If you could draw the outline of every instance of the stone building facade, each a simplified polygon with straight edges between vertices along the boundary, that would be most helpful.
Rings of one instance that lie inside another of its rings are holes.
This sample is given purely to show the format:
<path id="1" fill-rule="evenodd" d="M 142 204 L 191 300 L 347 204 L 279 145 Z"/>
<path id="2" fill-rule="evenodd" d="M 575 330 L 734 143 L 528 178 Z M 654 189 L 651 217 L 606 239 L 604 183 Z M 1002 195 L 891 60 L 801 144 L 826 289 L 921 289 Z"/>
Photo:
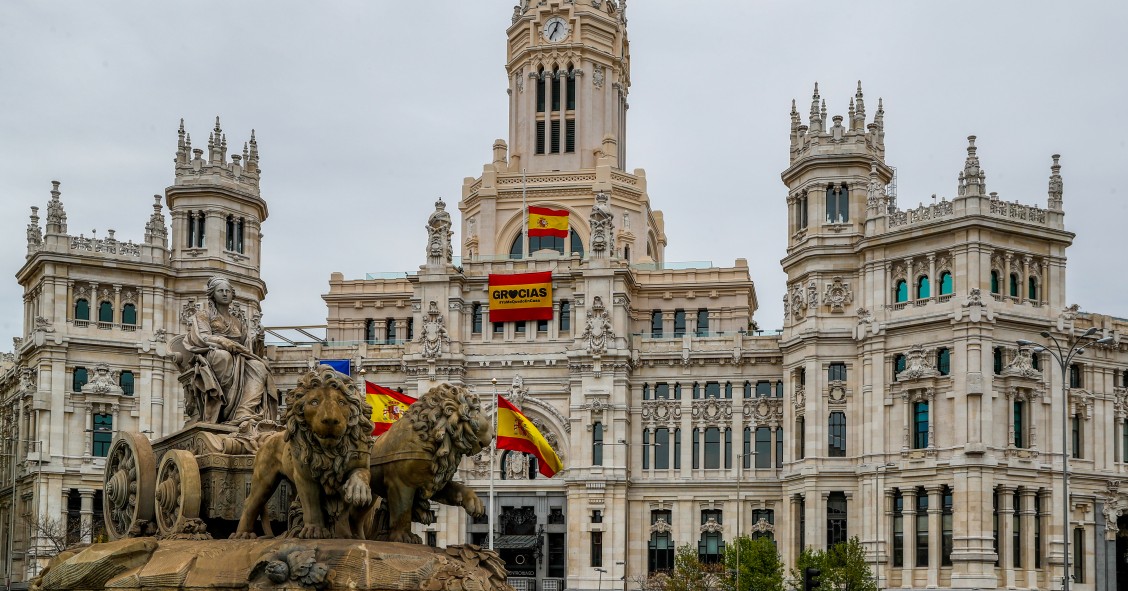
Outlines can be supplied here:
<path id="1" fill-rule="evenodd" d="M 705 562 L 718 560 L 725 542 L 740 534 L 772 537 L 789 566 L 803 547 L 822 548 L 855 535 L 866 549 L 882 587 L 1048 589 L 1060 586 L 1066 536 L 1077 590 L 1127 588 L 1127 491 L 1119 490 L 1128 459 L 1128 321 L 1070 307 L 1065 292 L 1066 251 L 1074 236 L 1065 229 L 1060 159 L 1053 156 L 1045 206 L 1006 201 L 991 192 L 972 137 L 954 198 L 907 210 L 898 207 L 885 151 L 883 106 L 868 104 L 859 84 L 846 114 L 830 116 L 816 85 L 807 117 L 791 105 L 790 164 L 783 174 L 788 231 L 784 328 L 764 335 L 753 320 L 759 301 L 745 258 L 726 266 L 667 262 L 663 216 L 650 203 L 644 170 L 626 168 L 630 59 L 624 0 L 547 0 L 516 5 L 508 31 L 509 137 L 495 142 L 480 175 L 464 180 L 456 220 L 441 200 L 423 226 L 419 270 L 393 278 L 350 279 L 330 274 L 324 342 L 264 348 L 283 389 L 319 359 L 348 359 L 357 377 L 417 395 L 443 380 L 473 388 L 490 408 L 495 391 L 521 407 L 558 450 L 566 469 L 551 480 L 538 476 L 534 459 L 511 451 L 467 459 L 459 476 L 485 495 L 493 475 L 496 542 L 519 588 L 629 589 L 672 566 L 674 546 L 691 543 Z M 230 276 L 250 317 L 267 291 L 258 274 L 260 225 L 266 218 L 253 137 L 242 157 L 229 157 L 217 122 L 205 161 L 182 132 L 173 184 L 164 195 L 173 220 L 170 233 L 158 201 L 141 244 L 70 235 L 56 186 L 43 232 L 34 208 L 28 235 L 28 261 L 17 277 L 25 289 L 25 333 L 0 364 L 0 419 L 6 454 L 0 457 L 0 514 L 17 581 L 43 546 L 24 515 L 94 520 L 102 474 L 96 450 L 104 426 L 166 435 L 183 424 L 182 392 L 164 348 L 184 309 L 200 299 L 209 275 Z M 488 274 L 552 271 L 553 320 L 491 323 L 487 303 Z M 1051 357 L 1015 343 L 1047 331 L 1059 340 L 1092 329 L 1112 344 L 1092 346 L 1064 374 Z M 483 542 L 490 526 L 437 506 L 438 523 L 416 529 L 432 543 Z M 568 211 L 568 238 L 524 240 L 527 204 Z M 1070 527 L 1062 531 L 1062 451 L 1070 453 Z M 125 305 L 134 305 L 135 323 L 124 322 Z M 451 244 L 454 223 L 460 224 L 461 244 Z M 105 300 L 113 318 L 96 318 Z"/>

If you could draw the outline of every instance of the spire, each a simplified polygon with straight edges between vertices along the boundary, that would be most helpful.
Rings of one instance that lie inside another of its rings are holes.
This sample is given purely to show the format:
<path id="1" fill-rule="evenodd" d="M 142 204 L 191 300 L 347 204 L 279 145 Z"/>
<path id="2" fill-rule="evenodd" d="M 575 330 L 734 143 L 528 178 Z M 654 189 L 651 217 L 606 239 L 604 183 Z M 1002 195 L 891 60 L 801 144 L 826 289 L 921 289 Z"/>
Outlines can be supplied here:
<path id="1" fill-rule="evenodd" d="M 861 82 L 859 79 L 856 93 L 853 101 L 856 106 L 856 110 L 854 114 L 855 123 L 853 126 L 854 129 L 859 130 L 865 129 L 865 119 L 866 119 L 864 102 Z"/>
<path id="2" fill-rule="evenodd" d="M 1060 154 L 1052 154 L 1053 163 L 1051 167 L 1051 174 L 1049 178 L 1048 191 L 1048 209 L 1052 211 L 1063 211 L 1063 182 L 1060 173 L 1061 166 L 1059 162 L 1060 158 Z"/>
<path id="3" fill-rule="evenodd" d="M 225 163 L 226 148 L 225 143 L 226 143 L 225 136 L 222 130 L 219 116 L 217 116 L 214 129 L 209 136 L 209 164 L 215 165 Z"/>
<path id="4" fill-rule="evenodd" d="M 965 161 L 965 165 L 959 176 L 960 182 L 958 194 L 961 196 L 974 196 L 986 194 L 985 180 L 985 173 L 980 167 L 980 163 L 977 154 L 977 147 L 975 146 L 976 136 L 970 135 L 968 138 L 967 156 Z"/>
<path id="5" fill-rule="evenodd" d="M 184 124 L 184 119 L 181 117 L 178 132 L 178 141 L 175 162 L 179 165 L 188 163 L 188 156 L 190 153 L 190 147 L 186 146 L 185 139 L 186 134 Z"/>
<path id="6" fill-rule="evenodd" d="M 792 100 L 791 117 L 791 131 L 794 133 L 797 129 L 801 123 L 801 119 L 796 107 L 796 103 L 795 99 Z"/>
<path id="7" fill-rule="evenodd" d="M 59 190 L 60 182 L 56 181 L 52 181 L 51 199 L 48 204 L 46 224 L 46 234 L 67 234 L 67 223 L 66 214 L 62 203 L 60 199 L 61 194 Z"/>
<path id="8" fill-rule="evenodd" d="M 39 225 L 38 207 L 32 205 L 31 209 L 30 220 L 27 229 L 27 242 L 28 256 L 40 248 L 43 241 L 42 231 Z"/>
<path id="9" fill-rule="evenodd" d="M 848 131 L 854 131 L 855 115 L 856 114 L 855 107 L 855 103 L 853 98 L 851 98 L 849 103 L 848 114 Z"/>
<path id="10" fill-rule="evenodd" d="M 145 239 L 147 243 L 164 247 L 167 247 L 167 230 L 161 204 L 161 195 L 154 195 L 153 213 L 145 227 Z"/>
<path id="11" fill-rule="evenodd" d="M 883 120 L 884 114 L 883 105 L 883 101 L 881 97 L 879 97 L 878 108 L 875 116 L 874 123 L 877 124 L 879 130 L 883 130 Z"/>
<path id="12" fill-rule="evenodd" d="M 809 125 L 812 132 L 817 132 L 822 131 L 822 123 L 823 119 L 820 116 L 819 104 L 820 98 L 817 81 L 815 82 L 810 111 Z"/>

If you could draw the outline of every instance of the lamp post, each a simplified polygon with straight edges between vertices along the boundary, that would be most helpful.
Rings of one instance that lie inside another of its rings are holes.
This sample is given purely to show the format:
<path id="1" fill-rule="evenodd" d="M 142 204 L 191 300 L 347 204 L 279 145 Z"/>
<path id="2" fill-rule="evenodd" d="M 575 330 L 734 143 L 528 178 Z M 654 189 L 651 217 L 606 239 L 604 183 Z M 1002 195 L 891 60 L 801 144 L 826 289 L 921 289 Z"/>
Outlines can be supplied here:
<path id="1" fill-rule="evenodd" d="M 1070 567 L 1069 544 L 1070 527 L 1069 508 L 1069 457 L 1071 452 L 1069 448 L 1068 409 L 1068 373 L 1071 362 L 1075 357 L 1083 354 L 1085 346 L 1092 344 L 1109 344 L 1113 342 L 1113 337 L 1106 337 L 1093 341 L 1098 331 L 1097 327 L 1092 327 L 1079 336 L 1072 336 L 1067 340 L 1060 341 L 1047 331 L 1041 331 L 1040 336 L 1051 341 L 1052 345 L 1045 345 L 1022 339 L 1016 341 L 1020 347 L 1033 346 L 1033 353 L 1047 352 L 1057 361 L 1061 371 L 1063 408 L 1062 417 L 1062 455 L 1063 479 L 1062 483 L 1063 495 L 1062 501 L 1063 505 L 1063 568 L 1062 587 L 1063 591 L 1070 591 Z"/>
<path id="2" fill-rule="evenodd" d="M 875 522 L 874 545 L 874 567 L 877 574 L 876 581 L 878 589 L 882 589 L 882 580 L 883 570 L 880 560 L 880 552 L 882 536 L 882 521 L 881 516 L 884 509 L 884 480 L 885 474 L 888 468 L 897 466 L 894 462 L 889 462 L 876 467 L 877 483 L 877 488 L 875 496 L 874 512 Z"/>
<path id="3" fill-rule="evenodd" d="M 753 447 L 753 451 L 737 454 L 738 464 L 738 472 L 736 482 L 736 497 L 737 503 L 735 537 L 736 552 L 735 579 L 735 587 L 736 591 L 740 591 L 740 576 L 742 557 L 741 537 L 742 527 L 742 509 L 741 484 L 743 473 L 743 465 L 745 458 L 750 457 L 755 461 L 756 453 Z M 753 463 L 752 468 L 756 469 Z"/>
<path id="4" fill-rule="evenodd" d="M 602 568 L 596 567 L 595 569 L 599 574 L 598 584 L 597 591 L 602 591 L 602 586 L 601 586 L 603 574 L 607 572 L 606 570 Z"/>

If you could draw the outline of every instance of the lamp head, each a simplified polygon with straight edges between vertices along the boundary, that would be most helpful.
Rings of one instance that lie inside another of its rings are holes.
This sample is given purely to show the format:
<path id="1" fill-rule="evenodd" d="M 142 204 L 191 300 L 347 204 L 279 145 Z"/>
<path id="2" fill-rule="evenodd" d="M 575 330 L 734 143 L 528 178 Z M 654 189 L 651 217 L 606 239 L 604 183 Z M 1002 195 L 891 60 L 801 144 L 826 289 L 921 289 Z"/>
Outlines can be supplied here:
<path id="1" fill-rule="evenodd" d="M 1100 339 L 1095 342 L 1096 344 L 1105 345 L 1112 344 L 1114 341 L 1113 337 L 1109 336 L 1108 337 L 1104 337 Z"/>
<path id="2" fill-rule="evenodd" d="M 1034 344 L 1033 342 L 1025 339 L 1020 339 L 1015 342 L 1020 346 L 1029 346 Z"/>
<path id="3" fill-rule="evenodd" d="M 1042 346 L 1037 346 L 1032 349 L 1033 354 L 1034 353 L 1041 353 L 1047 350 L 1046 349 L 1046 348 Z"/>
<path id="4" fill-rule="evenodd" d="M 1095 327 L 1091 327 L 1082 335 L 1087 337 L 1097 333 L 1098 329 Z"/>
<path id="5" fill-rule="evenodd" d="M 1044 338 L 1048 338 L 1050 337 L 1050 333 L 1047 331 L 1042 331 L 1040 334 L 1040 336 Z"/>

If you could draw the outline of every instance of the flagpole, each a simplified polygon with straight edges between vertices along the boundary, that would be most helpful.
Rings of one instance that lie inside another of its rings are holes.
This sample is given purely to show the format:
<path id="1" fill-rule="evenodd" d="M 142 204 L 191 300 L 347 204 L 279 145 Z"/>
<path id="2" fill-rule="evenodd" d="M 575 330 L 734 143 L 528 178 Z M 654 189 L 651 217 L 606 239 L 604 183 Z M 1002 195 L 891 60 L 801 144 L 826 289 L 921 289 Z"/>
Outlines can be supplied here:
<path id="1" fill-rule="evenodd" d="M 495 460 L 497 448 L 497 433 L 499 408 L 499 395 L 496 387 L 497 381 L 496 377 L 491 379 L 495 399 L 494 402 L 494 415 L 493 422 L 494 434 L 491 443 L 490 466 L 489 493 L 489 503 L 487 511 L 488 535 L 488 548 L 494 550 L 494 525 L 495 503 L 494 475 L 495 471 Z"/>
<path id="2" fill-rule="evenodd" d="M 528 221 L 529 223 L 528 209 L 526 199 L 527 188 L 526 179 L 526 172 L 524 168 L 522 168 L 522 198 L 523 220 L 523 227 L 522 232 L 524 236 L 523 245 L 523 258 L 528 258 L 530 250 L 528 230 Z"/>

